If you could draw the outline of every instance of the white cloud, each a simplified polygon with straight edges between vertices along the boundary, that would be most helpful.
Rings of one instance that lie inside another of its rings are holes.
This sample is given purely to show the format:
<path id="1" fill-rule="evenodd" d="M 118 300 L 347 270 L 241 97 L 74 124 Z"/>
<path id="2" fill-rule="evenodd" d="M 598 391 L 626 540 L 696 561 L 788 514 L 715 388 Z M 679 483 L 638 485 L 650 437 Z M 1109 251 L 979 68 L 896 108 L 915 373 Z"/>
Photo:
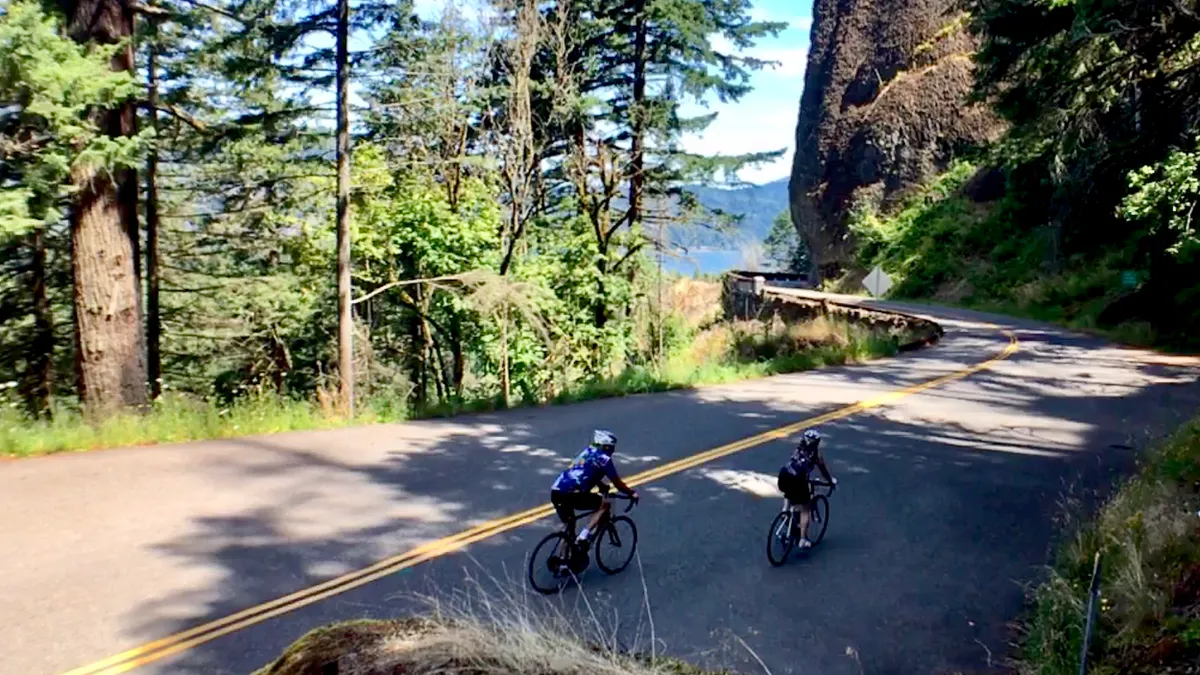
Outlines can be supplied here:
<path id="1" fill-rule="evenodd" d="M 765 21 L 786 23 L 789 26 L 783 32 L 796 31 L 807 33 L 811 30 L 812 24 L 812 18 L 808 16 L 793 16 L 776 14 L 766 9 L 759 7 L 755 7 L 751 9 L 750 15 L 753 21 Z"/>
<path id="2" fill-rule="evenodd" d="M 766 47 L 748 50 L 755 57 L 763 60 L 778 62 L 777 65 L 766 67 L 763 72 L 769 73 L 779 76 L 793 78 L 802 78 L 805 73 L 808 53 L 808 47 Z"/>
<path id="3" fill-rule="evenodd" d="M 744 169 L 739 176 L 744 180 L 757 183 L 769 182 L 785 177 L 790 173 L 791 162 L 798 105 L 794 103 L 786 104 L 782 101 L 769 105 L 756 105 L 752 99 L 736 104 L 716 107 L 720 113 L 715 121 L 700 135 L 686 137 L 683 144 L 688 151 L 703 154 L 715 154 L 732 155 L 774 151 L 786 148 L 785 154 L 774 162 L 756 167 Z"/>
<path id="4" fill-rule="evenodd" d="M 766 7 L 759 5 L 750 8 L 750 18 L 756 20 L 756 22 L 775 22 L 788 24 L 784 31 L 796 30 L 804 32 L 809 32 L 812 28 L 812 17 L 798 16 L 795 14 L 775 12 Z"/>

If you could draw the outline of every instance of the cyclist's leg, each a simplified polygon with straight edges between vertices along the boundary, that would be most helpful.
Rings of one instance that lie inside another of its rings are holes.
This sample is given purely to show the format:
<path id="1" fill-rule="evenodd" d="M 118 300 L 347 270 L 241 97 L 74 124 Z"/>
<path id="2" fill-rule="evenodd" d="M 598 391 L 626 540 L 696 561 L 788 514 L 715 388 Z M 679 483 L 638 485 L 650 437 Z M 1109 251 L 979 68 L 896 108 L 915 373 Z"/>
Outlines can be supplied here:
<path id="1" fill-rule="evenodd" d="M 593 492 L 576 493 L 574 508 L 582 510 L 595 510 L 590 519 L 586 527 L 580 531 L 578 539 L 585 538 L 594 532 L 607 512 L 609 507 L 609 501 L 600 494 Z"/>
<path id="2" fill-rule="evenodd" d="M 567 530 L 569 534 L 573 533 L 576 518 L 569 493 L 551 490 L 551 502 L 556 514 Z"/>
<path id="3" fill-rule="evenodd" d="M 568 539 L 561 540 L 554 554 L 565 559 L 569 554 L 569 546 L 567 542 L 573 540 L 575 530 L 576 520 L 570 493 L 551 490 L 551 503 L 559 519 L 563 524 Z"/>
<path id="4" fill-rule="evenodd" d="M 812 500 L 809 485 L 806 479 L 801 479 L 803 483 L 799 482 L 796 487 L 797 493 L 795 501 L 799 506 L 799 528 L 801 541 L 805 542 L 809 541 L 807 536 L 811 517 L 811 504 Z"/>

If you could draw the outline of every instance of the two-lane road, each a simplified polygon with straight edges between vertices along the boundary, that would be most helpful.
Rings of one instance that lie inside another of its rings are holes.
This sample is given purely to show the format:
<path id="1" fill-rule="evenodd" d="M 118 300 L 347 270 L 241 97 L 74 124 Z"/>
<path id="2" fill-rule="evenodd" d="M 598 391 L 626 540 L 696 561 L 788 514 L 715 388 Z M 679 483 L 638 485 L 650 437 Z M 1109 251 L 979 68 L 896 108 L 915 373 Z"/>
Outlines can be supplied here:
<path id="1" fill-rule="evenodd" d="M 0 674 L 245 673 L 269 660 L 304 630 L 332 620 L 402 614 L 420 605 L 419 594 L 445 598 L 466 587 L 524 611 L 562 610 L 585 630 L 601 629 L 625 645 L 649 648 L 649 613 L 660 650 L 708 664 L 762 672 L 747 646 L 776 673 L 858 674 L 860 666 L 870 674 L 985 672 L 1007 651 L 1008 622 L 1021 611 L 1022 584 L 1036 578 L 1047 557 L 1064 493 L 1092 500 L 1149 440 L 1194 413 L 1200 405 L 1196 363 L 1123 349 L 1040 325 L 949 310 L 907 308 L 937 318 L 947 330 L 939 346 L 881 361 L 697 390 L 407 424 L 0 462 Z M 524 555 L 553 522 L 539 517 L 551 478 L 600 425 L 619 434 L 618 465 L 626 476 L 642 473 L 639 562 L 615 578 L 589 569 L 582 592 L 535 598 L 523 588 Z M 765 530 L 779 505 L 772 478 L 789 449 L 787 441 L 764 433 L 821 418 L 831 467 L 840 480 L 826 541 L 810 555 L 775 570 L 764 559 Z"/>

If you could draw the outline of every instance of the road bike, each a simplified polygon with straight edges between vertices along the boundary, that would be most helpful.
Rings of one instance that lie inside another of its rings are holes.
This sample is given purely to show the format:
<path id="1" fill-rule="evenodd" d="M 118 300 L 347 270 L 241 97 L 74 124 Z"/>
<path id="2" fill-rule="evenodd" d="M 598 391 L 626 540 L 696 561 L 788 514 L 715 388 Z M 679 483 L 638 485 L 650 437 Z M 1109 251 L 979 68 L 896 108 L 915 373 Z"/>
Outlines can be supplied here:
<path id="1" fill-rule="evenodd" d="M 767 541 L 767 557 L 772 566 L 777 567 L 783 565 L 793 548 L 799 541 L 799 515 L 785 497 L 782 509 L 772 522 Z M 828 525 L 829 517 L 829 497 L 835 488 L 835 484 L 809 478 L 810 494 L 812 495 L 810 517 L 808 529 L 809 540 L 815 547 L 823 539 Z M 827 488 L 826 492 L 818 492 L 818 488 Z"/>
<path id="2" fill-rule="evenodd" d="M 607 574 L 612 575 L 623 571 L 632 560 L 637 546 L 637 528 L 632 519 L 624 515 L 612 516 L 610 507 L 609 513 L 601 519 L 594 531 L 582 542 L 577 541 L 573 525 L 545 536 L 535 547 L 529 561 L 528 578 L 533 588 L 544 595 L 560 592 L 572 579 L 577 579 L 589 564 L 589 548 L 595 544 L 594 556 L 598 567 Z M 628 513 L 636 502 L 628 495 L 612 495 L 608 499 L 623 499 L 630 502 L 623 512 Z M 576 512 L 574 522 L 596 513 L 599 509 Z M 539 563 L 539 554 L 546 554 L 546 560 Z M 548 574 L 549 582 L 543 577 Z"/>

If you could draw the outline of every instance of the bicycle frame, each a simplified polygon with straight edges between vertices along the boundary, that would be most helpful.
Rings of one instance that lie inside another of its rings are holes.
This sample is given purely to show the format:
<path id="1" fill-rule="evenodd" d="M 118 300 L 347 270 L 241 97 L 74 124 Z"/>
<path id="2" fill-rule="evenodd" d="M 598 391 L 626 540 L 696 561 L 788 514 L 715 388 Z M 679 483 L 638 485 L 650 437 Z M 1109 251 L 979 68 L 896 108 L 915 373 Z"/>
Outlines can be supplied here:
<path id="1" fill-rule="evenodd" d="M 569 543 L 569 547 L 574 550 L 577 546 L 575 524 L 580 520 L 603 510 L 603 508 L 576 512 L 570 524 L 564 524 L 563 531 L 568 535 Z M 603 497 L 608 500 L 617 499 L 622 499 L 629 502 L 627 506 L 624 510 L 624 513 L 628 513 L 632 508 L 634 504 L 633 500 L 630 496 L 621 494 L 611 495 L 607 493 L 603 493 Z M 611 506 L 596 524 L 595 531 L 589 534 L 595 535 L 600 532 L 610 520 L 612 511 Z"/>
<path id="2" fill-rule="evenodd" d="M 801 512 L 800 509 L 804 509 L 810 515 L 810 522 L 814 521 L 819 522 L 820 518 L 819 514 L 809 506 L 802 506 L 798 504 L 793 504 L 784 496 L 781 511 L 789 513 L 787 517 L 784 521 L 784 524 L 787 528 L 788 538 L 792 536 L 794 521 L 797 515 Z M 834 484 L 809 478 L 810 496 L 814 498 L 819 495 L 829 497 L 835 488 Z M 818 492 L 818 488 L 826 488 L 826 491 Z"/>

